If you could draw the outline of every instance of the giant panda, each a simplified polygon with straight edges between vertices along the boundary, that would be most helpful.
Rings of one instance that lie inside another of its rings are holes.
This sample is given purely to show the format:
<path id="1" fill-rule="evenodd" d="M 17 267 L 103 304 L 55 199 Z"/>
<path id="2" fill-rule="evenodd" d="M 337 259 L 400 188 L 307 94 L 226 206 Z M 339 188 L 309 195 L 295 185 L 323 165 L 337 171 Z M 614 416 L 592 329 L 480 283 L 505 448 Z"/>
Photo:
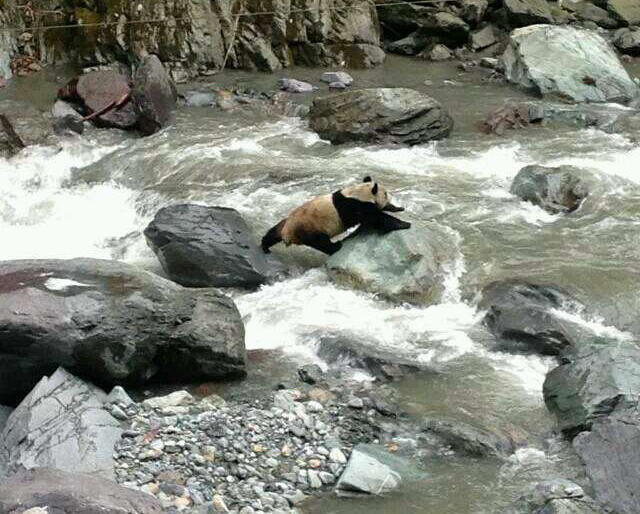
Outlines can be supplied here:
<path id="1" fill-rule="evenodd" d="M 411 224 L 389 215 L 383 211 L 396 212 L 405 210 L 390 203 L 387 192 L 381 184 L 372 181 L 368 175 L 363 182 L 326 195 L 317 197 L 296 208 L 284 219 L 268 231 L 262 239 L 262 248 L 265 253 L 269 253 L 272 246 L 282 241 L 288 246 L 292 244 L 308 246 L 330 255 L 338 251 L 342 247 L 342 242 L 332 242 L 332 238 L 359 224 L 361 229 L 372 229 L 383 234 L 396 230 L 409 229 Z"/>

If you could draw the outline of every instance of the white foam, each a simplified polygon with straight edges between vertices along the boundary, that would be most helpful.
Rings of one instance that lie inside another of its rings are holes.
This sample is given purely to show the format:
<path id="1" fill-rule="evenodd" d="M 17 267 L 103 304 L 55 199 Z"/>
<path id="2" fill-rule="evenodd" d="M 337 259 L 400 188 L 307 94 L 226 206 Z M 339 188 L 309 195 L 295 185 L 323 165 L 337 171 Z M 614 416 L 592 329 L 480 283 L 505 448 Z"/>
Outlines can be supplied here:
<path id="1" fill-rule="evenodd" d="M 613 326 L 606 325 L 602 318 L 596 317 L 588 318 L 579 313 L 556 309 L 552 309 L 550 314 L 580 326 L 598 336 L 610 338 L 622 341 L 630 341 L 634 339 L 633 334 L 620 330 Z"/>
<path id="2" fill-rule="evenodd" d="M 74 280 L 62 278 L 49 278 L 44 284 L 45 288 L 55 291 L 63 291 L 70 287 L 91 287 L 91 285 L 78 282 Z"/>

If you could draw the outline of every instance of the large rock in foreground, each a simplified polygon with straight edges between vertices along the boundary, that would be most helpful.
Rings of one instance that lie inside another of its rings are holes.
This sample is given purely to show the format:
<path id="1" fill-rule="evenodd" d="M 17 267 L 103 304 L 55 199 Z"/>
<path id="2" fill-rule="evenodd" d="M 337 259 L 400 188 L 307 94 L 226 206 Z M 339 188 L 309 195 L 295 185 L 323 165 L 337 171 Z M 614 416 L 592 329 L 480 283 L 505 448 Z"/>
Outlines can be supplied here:
<path id="1" fill-rule="evenodd" d="M 532 165 L 521 169 L 512 182 L 510 192 L 524 200 L 539 206 L 552 214 L 575 212 L 589 193 L 589 187 L 584 177 L 589 175 L 588 172 L 572 166 L 547 167 L 536 165 Z"/>
<path id="2" fill-rule="evenodd" d="M 576 331 L 574 326 L 559 317 L 554 311 L 569 306 L 577 306 L 576 302 L 569 293 L 557 287 L 533 284 L 522 280 L 515 279 L 492 283 L 483 289 L 479 309 L 487 311 L 484 320 L 487 326 L 496 337 L 505 340 L 500 346 L 518 350 L 526 350 L 548 355 L 557 355 L 576 344 Z"/>
<path id="3" fill-rule="evenodd" d="M 576 102 L 612 102 L 627 103 L 638 95 L 638 88 L 621 64 L 611 46 L 599 35 L 592 31 L 565 26 L 534 25 L 514 30 L 511 34 L 507 48 L 502 56 L 506 76 L 509 81 L 522 86 L 544 96 L 553 95 Z"/>
<path id="4" fill-rule="evenodd" d="M 57 469 L 40 468 L 27 471 L 21 471 L 0 483 L 0 513 L 18 513 L 29 512 L 33 514 L 48 512 L 52 514 L 160 514 L 164 511 L 158 501 L 151 495 L 122 486 L 108 480 L 83 474 L 63 472 Z"/>
<path id="5" fill-rule="evenodd" d="M 351 91 L 315 99 L 310 112 L 310 127 L 323 138 L 337 144 L 351 141 L 381 143 L 396 143 L 414 145 L 447 137 L 453 128 L 453 120 L 437 101 L 413 89 L 401 88 L 374 88 Z"/>
<path id="6" fill-rule="evenodd" d="M 0 264 L 0 403 L 16 404 L 32 389 L 42 376 L 51 374 L 59 365 L 106 388 L 115 385 L 141 385 L 151 379 L 167 381 L 192 381 L 206 378 L 223 379 L 244 375 L 245 355 L 243 323 L 233 301 L 215 290 L 190 290 L 152 274 L 123 263 L 91 259 L 7 261 Z"/>
<path id="7" fill-rule="evenodd" d="M 164 270 L 171 279 L 184 286 L 193 287 L 253 287 L 265 282 L 268 269 L 268 263 L 263 253 L 251 237 L 250 230 L 238 212 L 233 209 L 220 207 L 210 207 L 191 204 L 184 204 L 166 207 L 157 212 L 153 220 L 144 231 L 147 242 L 157 256 Z"/>
<path id="8" fill-rule="evenodd" d="M 632 342 L 611 342 L 603 345 L 587 345 L 576 349 L 575 353 L 565 356 L 565 362 L 550 372 L 545 379 L 543 390 L 545 401 L 549 409 L 557 415 L 561 430 L 572 435 L 589 428 L 595 420 L 606 416 L 616 408 L 629 408 L 636 404 L 640 391 L 640 347 Z"/>
<path id="9" fill-rule="evenodd" d="M 617 514 L 635 514 L 640 512 L 640 455 L 640 419 L 638 415 L 638 404 L 631 408 L 617 410 L 609 416 L 594 422 L 590 432 L 583 432 L 574 439 L 574 447 L 583 461 L 597 500 Z"/>
<path id="10" fill-rule="evenodd" d="M 330 275 L 336 282 L 378 294 L 389 300 L 419 303 L 434 303 L 439 301 L 444 291 L 445 264 L 453 262 L 457 250 L 445 230 L 435 224 L 420 226 L 414 223 L 410 229 L 397 231 L 382 235 L 374 232 L 360 234 L 344 242 L 342 248 L 327 260 L 326 266 Z"/>
<path id="11" fill-rule="evenodd" d="M 351 454 L 348 462 L 336 486 L 337 491 L 341 491 L 365 494 L 381 495 L 397 488 L 401 482 L 401 476 L 385 464 L 381 462 L 373 456 L 368 454 L 365 448 L 360 445 L 354 448 Z"/>
<path id="12" fill-rule="evenodd" d="M 95 474 L 115 480 L 113 455 L 115 443 L 119 441 L 122 433 L 119 422 L 102 407 L 107 394 L 59 368 L 50 378 L 44 377 L 10 416 L 0 438 L 0 461 L 5 471 L 11 473 L 23 468 L 48 467 L 66 471 Z"/>

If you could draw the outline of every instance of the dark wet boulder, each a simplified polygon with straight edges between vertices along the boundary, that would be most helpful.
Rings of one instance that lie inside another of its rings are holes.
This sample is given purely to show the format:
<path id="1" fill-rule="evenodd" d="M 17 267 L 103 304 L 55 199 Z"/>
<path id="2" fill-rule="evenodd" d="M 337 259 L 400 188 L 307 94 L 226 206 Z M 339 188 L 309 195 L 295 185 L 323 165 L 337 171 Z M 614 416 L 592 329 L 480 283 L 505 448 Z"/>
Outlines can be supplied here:
<path id="1" fill-rule="evenodd" d="M 618 27 L 618 23 L 607 10 L 597 6 L 587 0 L 583 1 L 563 3 L 562 8 L 569 11 L 571 11 L 579 20 L 592 22 L 603 28 L 613 29 Z"/>
<path id="2" fill-rule="evenodd" d="M 477 457 L 491 457 L 506 458 L 513 453 L 515 446 L 510 438 L 490 431 L 483 428 L 479 428 L 463 422 L 451 420 L 433 419 L 428 418 L 423 421 L 422 431 L 435 436 L 452 449 L 466 455 Z"/>
<path id="3" fill-rule="evenodd" d="M 385 348 L 375 344 L 361 340 L 354 336 L 344 335 L 323 335 L 318 346 L 318 356 L 331 365 L 348 366 L 352 368 L 364 370 L 380 380 L 392 380 L 421 369 L 419 362 L 410 356 L 402 355 L 390 348 Z"/>
<path id="4" fill-rule="evenodd" d="M 153 134 L 168 124 L 176 107 L 177 93 L 173 80 L 156 55 L 151 55 L 144 58 L 136 71 L 134 78 L 134 84 L 131 95 L 137 117 L 137 128 L 145 135 Z"/>
<path id="5" fill-rule="evenodd" d="M 515 30 L 511 33 L 508 45 L 502 57 L 507 80 L 543 96 L 556 96 L 566 100 L 577 102 L 610 102 L 627 103 L 638 95 L 639 89 L 620 62 L 613 48 L 597 32 L 568 26 L 534 25 Z M 549 59 L 549 55 L 554 55 L 554 59 Z"/>
<path id="6" fill-rule="evenodd" d="M 188 287 L 254 287 L 265 282 L 272 270 L 264 254 L 256 244 L 246 223 L 236 210 L 222 207 L 211 207 L 192 204 L 182 204 L 166 207 L 157 212 L 154 218 L 144 231 L 147 242 L 157 256 L 164 270 L 173 281 Z"/>
<path id="7" fill-rule="evenodd" d="M 485 27 L 471 33 L 470 38 L 470 46 L 475 51 L 481 50 L 489 47 L 499 42 L 500 38 L 500 35 L 497 30 L 493 25 L 486 25 Z"/>
<path id="8" fill-rule="evenodd" d="M 42 376 L 51 374 L 60 366 L 105 388 L 117 385 L 141 385 L 152 379 L 165 382 L 194 381 L 207 378 L 222 379 L 243 376 L 245 372 L 244 328 L 239 314 L 232 300 L 213 289 L 199 290 L 186 289 L 170 281 L 120 262 L 91 259 L 41 260 L 7 261 L 0 263 L 0 403 L 15 405 L 32 389 Z"/>
<path id="9" fill-rule="evenodd" d="M 589 195 L 589 186 L 585 178 L 590 173 L 572 166 L 547 167 L 536 165 L 531 165 L 523 168 L 518 172 L 511 185 L 510 192 L 525 201 L 530 202 L 553 214 L 572 212 L 579 208 L 582 202 Z"/>
<path id="10" fill-rule="evenodd" d="M 441 44 L 437 44 L 427 52 L 425 51 L 419 55 L 432 61 L 443 61 L 448 60 L 453 58 L 453 53 L 446 46 Z"/>
<path id="11" fill-rule="evenodd" d="M 312 385 L 315 384 L 321 380 L 323 376 L 322 368 L 316 364 L 307 364 L 297 369 L 298 376 L 302 382 Z"/>
<path id="12" fill-rule="evenodd" d="M 461 8 L 461 18 L 469 24 L 474 26 L 480 23 L 484 17 L 484 16 L 487 11 L 489 4 L 488 0 L 463 0 Z"/>
<path id="13" fill-rule="evenodd" d="M 500 344 L 500 348 L 530 351 L 548 355 L 558 355 L 576 343 L 576 330 L 572 325 L 559 317 L 554 311 L 568 308 L 573 309 L 578 305 L 568 292 L 556 287 L 530 283 L 523 280 L 514 279 L 492 283 L 483 289 L 479 310 L 487 310 L 484 321 L 487 326 L 496 337 L 502 340 Z"/>
<path id="14" fill-rule="evenodd" d="M 413 89 L 401 88 L 373 88 L 346 92 L 315 99 L 310 112 L 310 127 L 322 137 L 336 144 L 350 142 L 395 143 L 413 145 L 448 137 L 453 127 L 453 120 L 437 101 Z"/>
<path id="15" fill-rule="evenodd" d="M 387 47 L 387 51 L 392 53 L 404 55 L 416 55 L 428 45 L 434 37 L 426 31 L 420 29 L 402 38 L 391 43 Z"/>
<path id="16" fill-rule="evenodd" d="M 504 0 L 504 7 L 506 11 L 507 18 L 511 26 L 520 27 L 534 24 L 547 23 L 553 23 L 554 19 L 549 5 L 547 0 Z"/>
<path id="17" fill-rule="evenodd" d="M 49 377 L 43 377 L 35 387 L 12 413 L 0 436 L 0 461 L 5 471 L 11 473 L 23 468 L 48 467 L 69 472 L 87 473 L 115 479 L 113 455 L 115 443 L 120 440 L 122 432 L 119 422 L 103 406 L 107 395 L 94 386 L 88 384 L 60 368 Z"/>
<path id="18" fill-rule="evenodd" d="M 54 140 L 50 114 L 41 112 L 31 105 L 25 102 L 9 100 L 2 100 L 0 104 L 0 157 L 9 158 L 21 151 L 25 147 L 33 145 L 50 143 Z"/>
<path id="19" fill-rule="evenodd" d="M 447 265 L 451 265 L 457 251 L 449 232 L 437 223 L 414 224 L 407 230 L 395 231 L 382 236 L 377 233 L 362 233 L 343 242 L 342 248 L 326 260 L 326 267 L 332 279 L 339 284 L 371 292 L 391 301 L 418 303 L 437 303 L 441 298 L 444 291 L 444 280 L 447 274 Z"/>
<path id="20" fill-rule="evenodd" d="M 104 113 L 93 117 L 92 121 L 98 126 L 125 129 L 132 129 L 136 124 L 138 118 L 130 98 L 131 90 L 129 77 L 116 69 L 104 69 L 85 73 L 74 79 L 58 92 L 58 99 L 76 103 L 82 106 L 85 115 L 90 115 L 104 111 Z"/>
<path id="21" fill-rule="evenodd" d="M 619 408 L 611 414 L 594 422 L 589 432 L 582 432 L 575 437 L 573 445 L 584 464 L 594 492 L 595 499 L 612 512 L 619 514 L 635 514 L 640 512 L 640 475 L 638 471 L 640 464 L 640 419 L 637 400 L 637 390 L 636 388 L 635 404 L 629 408 Z"/>
<path id="22" fill-rule="evenodd" d="M 640 348 L 636 343 L 624 341 L 612 341 L 605 344 L 586 344 L 565 355 L 562 364 L 548 373 L 544 383 L 543 392 L 547 407 L 556 414 L 560 429 L 569 435 L 574 435 L 582 430 L 589 429 L 594 421 L 607 416 L 616 408 L 630 408 L 635 405 L 640 394 Z"/>
<path id="23" fill-rule="evenodd" d="M 533 485 L 523 494 L 507 512 L 511 514 L 602 514 L 602 510 L 593 499 L 586 495 L 582 487 L 566 479 L 550 479 Z"/>
<path id="24" fill-rule="evenodd" d="M 125 487 L 106 479 L 79 473 L 62 471 L 48 468 L 38 468 L 30 470 L 23 470 L 0 482 L 0 514 L 49 512 L 59 514 L 161 514 L 165 512 L 158 501 L 151 495 Z"/>
<path id="25" fill-rule="evenodd" d="M 75 116 L 69 115 L 61 117 L 56 117 L 53 122 L 53 130 L 56 135 L 82 134 L 84 130 L 84 122 L 80 119 Z"/>
<path id="26" fill-rule="evenodd" d="M 625 28 L 616 32 L 614 36 L 613 43 L 619 51 L 625 54 L 636 56 L 640 56 L 640 28 L 631 29 Z"/>

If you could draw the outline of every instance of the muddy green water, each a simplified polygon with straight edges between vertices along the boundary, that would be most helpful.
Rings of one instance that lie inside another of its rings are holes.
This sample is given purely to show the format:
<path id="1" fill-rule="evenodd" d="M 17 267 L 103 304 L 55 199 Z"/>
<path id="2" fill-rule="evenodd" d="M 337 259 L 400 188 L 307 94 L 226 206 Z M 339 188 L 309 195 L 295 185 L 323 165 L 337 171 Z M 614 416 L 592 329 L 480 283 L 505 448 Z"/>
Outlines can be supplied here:
<path id="1" fill-rule="evenodd" d="M 457 127 L 449 140 L 412 148 L 352 146 L 333 147 L 310 132 L 302 119 L 277 117 L 246 109 L 224 112 L 211 108 L 180 108 L 175 125 L 143 141 L 114 131 L 90 131 L 84 138 L 66 140 L 59 149 L 36 148 L 0 165 L 0 259 L 82 256 L 119 259 L 162 273 L 141 232 L 159 207 L 185 201 L 236 207 L 258 236 L 309 196 L 334 191 L 369 174 L 382 181 L 406 209 L 406 219 L 435 221 L 446 227 L 456 242 L 443 302 L 429 307 L 391 305 L 373 296 L 333 286 L 322 267 L 324 257 L 307 249 L 275 249 L 291 270 L 290 278 L 254 292 L 231 291 L 245 320 L 248 349 L 280 349 L 282 360 L 252 359 L 248 385 L 261 388 L 293 374 L 298 363 L 319 361 L 314 351 L 322 334 L 350 335 L 396 352 L 417 355 L 440 373 L 410 376 L 394 385 L 413 421 L 429 416 L 457 419 L 509 433 L 520 444 L 517 453 L 507 462 L 420 453 L 409 442 L 417 434 L 397 434 L 398 450 L 427 475 L 405 482 L 400 491 L 382 499 L 350 500 L 324 497 L 301 508 L 306 513 L 402 513 L 459 514 L 500 513 L 531 483 L 554 476 L 584 480 L 570 447 L 554 434 L 554 421 L 544 406 L 541 389 L 545 373 L 555 365 L 553 359 L 497 352 L 476 308 L 478 291 L 490 281 L 518 276 L 571 289 L 587 306 L 586 312 L 565 314 L 603 337 L 633 340 L 640 331 L 640 244 L 640 148 L 630 140 L 594 130 L 542 127 L 508 133 L 505 137 L 480 135 L 476 127 L 489 111 L 507 101 L 529 98 L 510 86 L 482 82 L 483 73 L 462 73 L 452 63 L 437 64 L 391 57 L 381 69 L 353 72 L 357 87 L 400 86 L 417 88 L 440 100 L 453 116 Z M 572 164 L 588 168 L 597 179 L 592 193 L 576 214 L 555 217 L 510 195 L 509 186 L 518 169 L 530 163 Z M 329 92 L 318 80 L 322 70 L 294 69 L 271 75 L 229 71 L 181 90 L 233 85 L 271 91 L 281 75 L 310 81 L 320 86 L 319 95 Z M 70 70 L 53 70 L 13 82 L 0 96 L 26 100 L 46 109 Z M 298 100 L 310 103 L 313 94 Z"/>

